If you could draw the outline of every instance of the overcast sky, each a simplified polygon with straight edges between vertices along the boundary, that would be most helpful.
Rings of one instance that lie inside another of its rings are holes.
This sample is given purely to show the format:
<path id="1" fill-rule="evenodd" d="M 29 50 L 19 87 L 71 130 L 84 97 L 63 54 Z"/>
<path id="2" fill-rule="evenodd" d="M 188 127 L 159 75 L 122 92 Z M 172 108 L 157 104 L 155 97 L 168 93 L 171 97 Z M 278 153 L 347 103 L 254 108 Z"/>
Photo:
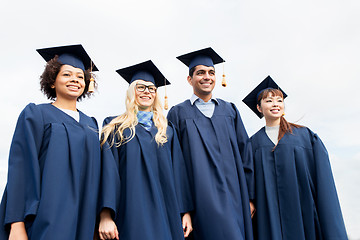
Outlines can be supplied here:
<path id="1" fill-rule="evenodd" d="M 286 118 L 290 121 L 305 125 L 318 134 L 328 149 L 346 226 L 351 239 L 360 239 L 360 190 L 360 131 L 358 125 L 360 114 L 358 98 L 360 83 L 360 0 L 304 0 L 300 1 L 282 0 L 208 0 L 204 1 L 190 0 L 146 0 L 134 1 L 110 0 L 94 1 L 90 0 L 32 1 L 2 0 L 0 6 L 0 74 L 1 79 L 0 110 L 0 188 L 2 192 L 6 182 L 8 151 L 18 115 L 29 102 L 40 103 L 48 101 L 39 90 L 39 78 L 46 64 L 35 49 L 81 43 L 100 70 L 97 74 L 99 88 L 95 96 L 80 103 L 77 107 L 87 114 L 96 117 L 100 125 L 106 116 L 124 113 L 125 92 L 128 85 L 114 70 L 151 59 L 172 84 L 167 87 L 170 107 L 190 97 L 193 89 L 186 83 L 187 69 L 175 56 L 210 46 L 226 60 L 224 67 L 229 87 L 221 87 L 222 64 L 217 65 L 217 85 L 214 92 L 216 96 L 235 103 L 240 112 L 249 135 L 253 134 L 264 125 L 264 120 L 259 120 L 241 101 L 254 87 L 269 74 L 289 96 L 286 100 Z M 163 96 L 164 90 L 160 89 L 159 93 Z"/>

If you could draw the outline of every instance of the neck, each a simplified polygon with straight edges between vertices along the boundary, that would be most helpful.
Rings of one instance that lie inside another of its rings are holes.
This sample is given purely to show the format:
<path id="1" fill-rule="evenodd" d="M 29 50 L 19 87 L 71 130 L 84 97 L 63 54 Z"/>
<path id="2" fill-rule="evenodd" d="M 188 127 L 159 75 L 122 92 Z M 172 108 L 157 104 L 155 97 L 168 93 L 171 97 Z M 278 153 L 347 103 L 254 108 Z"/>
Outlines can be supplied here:
<path id="1" fill-rule="evenodd" d="M 76 106 L 76 100 L 69 100 L 61 99 L 57 99 L 51 104 L 57 107 L 58 108 L 70 110 L 75 111 L 77 111 Z"/>
<path id="2" fill-rule="evenodd" d="M 138 110 L 140 111 L 147 112 L 151 112 L 151 107 L 143 107 L 139 106 Z"/>
<path id="3" fill-rule="evenodd" d="M 266 126 L 271 127 L 279 126 L 280 124 L 280 118 L 276 119 L 265 119 L 266 121 Z"/>
<path id="4" fill-rule="evenodd" d="M 207 101 L 211 100 L 212 96 L 212 93 L 204 95 L 196 93 L 194 93 L 197 97 L 201 98 L 204 102 L 209 102 Z"/>

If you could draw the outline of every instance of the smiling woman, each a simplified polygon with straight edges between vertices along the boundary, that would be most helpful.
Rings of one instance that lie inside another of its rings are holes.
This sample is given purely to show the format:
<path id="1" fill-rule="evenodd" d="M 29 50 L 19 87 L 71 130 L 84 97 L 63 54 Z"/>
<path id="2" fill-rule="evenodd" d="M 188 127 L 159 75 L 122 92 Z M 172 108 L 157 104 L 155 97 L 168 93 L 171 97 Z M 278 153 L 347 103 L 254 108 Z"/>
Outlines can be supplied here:
<path id="1" fill-rule="evenodd" d="M 257 211 L 254 217 L 254 224 L 255 234 L 258 239 L 297 240 L 304 240 L 335 239 L 346 240 L 347 236 L 327 151 L 324 145 L 318 136 L 308 128 L 287 122 L 284 117 L 284 98 L 287 96 L 268 75 L 243 101 L 261 118 L 265 116 L 266 126 L 262 128 L 250 138 L 253 154 L 253 163 L 255 175 L 255 186 L 250 190 L 255 192 L 254 202 Z"/>
<path id="2" fill-rule="evenodd" d="M 81 45 L 68 46 L 42 49 L 37 51 L 48 61 L 40 81 L 41 89 L 48 98 L 55 102 L 36 105 L 31 103 L 23 110 L 19 117 L 10 150 L 8 176 L 8 181 L 0 208 L 0 239 L 20 240 L 61 239 L 72 239 L 87 240 L 93 238 L 95 225 L 98 188 L 100 177 L 100 147 L 97 130 L 98 128 L 96 120 L 76 109 L 76 104 L 79 99 L 90 95 L 88 89 L 91 81 L 89 69 L 97 70 Z"/>
<path id="3" fill-rule="evenodd" d="M 99 231 L 101 239 L 119 239 L 136 240 L 140 239 L 155 240 L 183 240 L 192 230 L 190 215 L 188 211 L 192 210 L 192 203 L 189 191 L 189 185 L 180 146 L 175 129 L 165 118 L 160 101 L 157 95 L 156 88 L 165 84 L 170 84 L 157 68 L 150 60 L 130 67 L 121 69 L 117 71 L 130 85 L 127 91 L 126 100 L 126 112 L 116 117 L 109 117 L 104 120 L 104 127 L 102 131 L 102 172 L 100 200 L 100 218 Z"/>

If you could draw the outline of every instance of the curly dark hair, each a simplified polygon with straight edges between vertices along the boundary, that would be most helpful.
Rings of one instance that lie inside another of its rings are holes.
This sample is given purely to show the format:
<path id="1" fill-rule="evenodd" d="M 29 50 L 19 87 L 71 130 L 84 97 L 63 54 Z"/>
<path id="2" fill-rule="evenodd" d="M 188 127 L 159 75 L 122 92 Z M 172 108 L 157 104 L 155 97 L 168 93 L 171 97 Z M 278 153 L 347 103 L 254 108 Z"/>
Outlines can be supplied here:
<path id="1" fill-rule="evenodd" d="M 58 57 L 57 54 L 54 58 L 47 62 L 44 71 L 40 77 L 40 83 L 41 91 L 46 95 L 48 99 L 53 100 L 57 99 L 56 98 L 56 92 L 54 88 L 52 88 L 55 82 L 57 76 L 60 71 L 62 65 L 65 65 L 58 61 Z M 86 97 L 91 97 L 89 96 L 93 94 L 89 92 L 88 91 L 91 75 L 91 74 L 90 70 L 86 70 L 84 73 L 85 77 L 85 86 L 84 91 L 77 99 L 77 101 L 79 101 Z M 95 88 L 96 86 L 96 80 L 95 82 Z M 94 75 L 93 78 L 95 78 Z"/>

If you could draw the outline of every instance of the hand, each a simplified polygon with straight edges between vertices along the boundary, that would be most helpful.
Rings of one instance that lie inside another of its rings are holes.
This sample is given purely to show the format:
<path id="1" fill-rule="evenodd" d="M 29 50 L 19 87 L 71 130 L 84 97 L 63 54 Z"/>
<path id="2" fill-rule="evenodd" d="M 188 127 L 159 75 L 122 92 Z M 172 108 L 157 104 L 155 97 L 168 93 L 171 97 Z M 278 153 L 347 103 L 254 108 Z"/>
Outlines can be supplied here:
<path id="1" fill-rule="evenodd" d="M 250 209 L 251 213 L 251 217 L 252 219 L 254 215 L 256 211 L 256 209 L 254 203 L 250 201 Z"/>
<path id="2" fill-rule="evenodd" d="M 28 237 L 26 231 L 24 222 L 16 222 L 11 224 L 11 228 L 9 236 L 9 240 L 28 240 Z"/>
<path id="3" fill-rule="evenodd" d="M 115 239 L 119 240 L 119 234 L 115 223 L 112 219 L 111 217 L 110 210 L 108 209 L 104 209 L 100 214 L 99 233 L 100 239 L 102 240 L 111 239 Z"/>
<path id="4" fill-rule="evenodd" d="M 182 219 L 182 221 L 184 236 L 185 238 L 188 237 L 191 232 L 192 231 L 193 231 L 192 225 L 191 218 L 189 213 L 185 213 Z"/>

